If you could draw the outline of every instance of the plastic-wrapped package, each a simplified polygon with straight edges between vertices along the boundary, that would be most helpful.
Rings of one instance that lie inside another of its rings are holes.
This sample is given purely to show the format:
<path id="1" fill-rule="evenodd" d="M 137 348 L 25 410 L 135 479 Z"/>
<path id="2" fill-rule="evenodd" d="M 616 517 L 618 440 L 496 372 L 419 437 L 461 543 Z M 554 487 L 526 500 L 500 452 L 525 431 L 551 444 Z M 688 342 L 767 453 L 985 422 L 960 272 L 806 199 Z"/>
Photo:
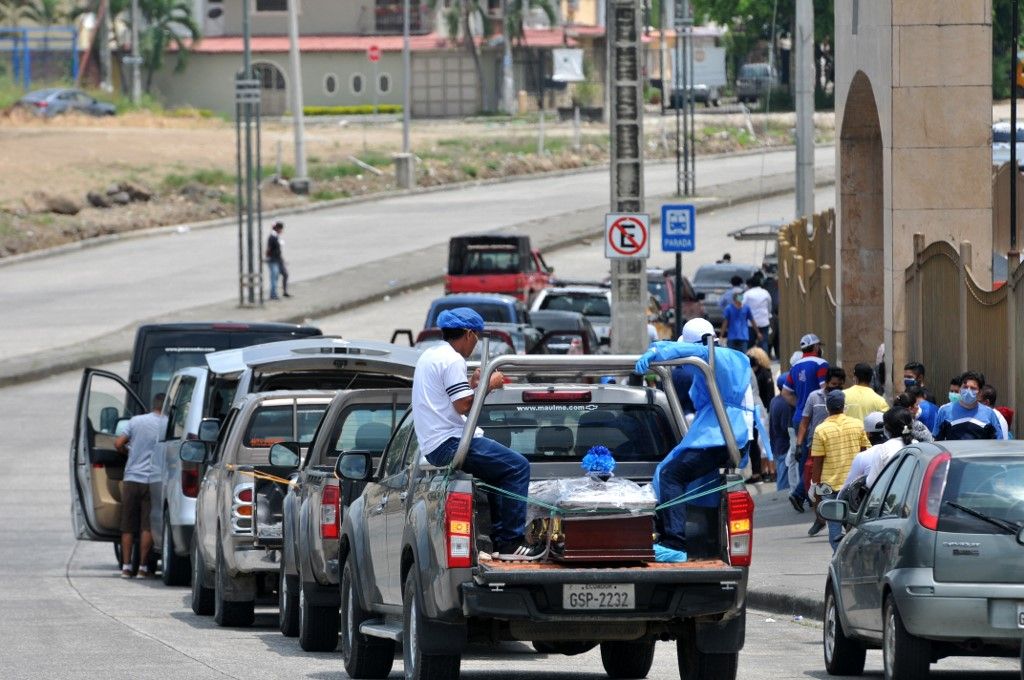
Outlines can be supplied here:
<path id="1" fill-rule="evenodd" d="M 530 483 L 529 496 L 550 506 L 556 507 L 564 511 L 561 515 L 572 516 L 620 511 L 625 514 L 652 513 L 657 503 L 657 499 L 650 485 L 640 485 L 628 479 L 612 477 L 604 480 L 594 474 L 582 477 L 545 480 Z M 547 508 L 531 503 L 528 507 L 527 524 L 535 519 L 548 517 L 552 512 Z"/>

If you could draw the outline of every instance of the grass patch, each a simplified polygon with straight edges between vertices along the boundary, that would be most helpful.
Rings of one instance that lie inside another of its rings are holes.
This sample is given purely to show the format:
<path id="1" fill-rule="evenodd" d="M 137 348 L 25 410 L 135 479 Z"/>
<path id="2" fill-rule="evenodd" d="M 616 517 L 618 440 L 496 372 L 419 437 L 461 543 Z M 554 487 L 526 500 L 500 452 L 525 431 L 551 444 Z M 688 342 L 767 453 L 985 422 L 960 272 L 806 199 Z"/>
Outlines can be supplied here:
<path id="1" fill-rule="evenodd" d="M 319 181 L 327 181 L 338 178 L 355 176 L 364 172 L 361 168 L 350 162 L 345 162 L 336 164 L 321 164 L 311 166 L 309 170 L 310 178 Z"/>
<path id="2" fill-rule="evenodd" d="M 161 183 L 164 190 L 176 191 L 190 184 L 199 184 L 209 186 L 235 185 L 236 181 L 235 175 L 219 169 L 201 169 L 190 173 L 171 173 L 165 176 Z"/>
<path id="3" fill-rule="evenodd" d="M 463 164 L 461 167 L 462 172 L 466 175 L 471 178 L 475 178 L 478 176 L 479 172 L 477 167 L 473 165 L 469 164 Z"/>
<path id="4" fill-rule="evenodd" d="M 285 179 L 292 179 L 295 175 L 294 165 L 282 163 L 281 168 L 281 177 Z M 277 169 L 276 164 L 262 166 L 261 170 L 263 179 L 273 177 L 277 174 Z"/>
<path id="5" fill-rule="evenodd" d="M 348 106 L 307 106 L 303 107 L 303 111 L 304 115 L 313 117 L 318 116 L 372 115 L 375 108 L 371 105 L 350 105 Z M 400 113 L 403 106 L 394 104 L 379 104 L 376 108 L 377 113 L 383 114 Z"/>
<path id="6" fill-rule="evenodd" d="M 351 196 L 349 192 L 344 190 L 340 191 L 324 188 L 315 190 L 311 195 L 311 198 L 315 201 L 324 201 L 333 200 L 341 198 L 347 198 Z"/>

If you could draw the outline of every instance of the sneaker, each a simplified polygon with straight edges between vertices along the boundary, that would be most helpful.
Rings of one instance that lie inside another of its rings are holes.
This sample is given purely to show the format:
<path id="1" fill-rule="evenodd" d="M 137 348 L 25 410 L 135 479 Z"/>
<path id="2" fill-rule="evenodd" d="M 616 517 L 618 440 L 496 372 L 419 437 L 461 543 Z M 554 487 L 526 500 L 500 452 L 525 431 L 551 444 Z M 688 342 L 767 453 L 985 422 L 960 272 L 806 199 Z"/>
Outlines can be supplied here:
<path id="1" fill-rule="evenodd" d="M 803 500 L 791 494 L 788 498 L 794 508 L 797 512 L 802 513 L 805 511 L 803 505 Z"/>
<path id="2" fill-rule="evenodd" d="M 121 570 L 120 577 L 123 579 L 129 579 L 133 578 L 133 574 L 131 568 L 126 568 Z"/>
<path id="3" fill-rule="evenodd" d="M 501 547 L 495 554 L 496 559 L 507 561 L 534 561 L 539 560 L 546 556 L 547 552 L 547 547 L 543 544 L 528 545 L 512 543 Z"/>
<path id="4" fill-rule="evenodd" d="M 825 523 L 821 520 L 816 518 L 812 525 L 808 530 L 807 535 L 813 537 L 819 534 L 825 526 Z"/>
<path id="5" fill-rule="evenodd" d="M 291 298 L 292 296 L 292 295 L 286 292 L 284 292 L 283 295 L 286 298 Z"/>

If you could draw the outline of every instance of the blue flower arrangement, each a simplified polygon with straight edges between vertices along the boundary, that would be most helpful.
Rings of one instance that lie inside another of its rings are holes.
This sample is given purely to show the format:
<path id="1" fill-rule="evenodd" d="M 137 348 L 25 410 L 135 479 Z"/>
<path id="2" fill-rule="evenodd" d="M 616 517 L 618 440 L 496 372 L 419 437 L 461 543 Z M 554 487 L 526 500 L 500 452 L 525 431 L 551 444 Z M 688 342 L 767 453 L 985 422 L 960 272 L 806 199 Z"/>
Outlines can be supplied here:
<path id="1" fill-rule="evenodd" d="M 616 462 L 608 448 L 604 446 L 599 445 L 590 448 L 584 457 L 581 466 L 588 474 L 607 475 L 611 474 L 616 464 Z"/>

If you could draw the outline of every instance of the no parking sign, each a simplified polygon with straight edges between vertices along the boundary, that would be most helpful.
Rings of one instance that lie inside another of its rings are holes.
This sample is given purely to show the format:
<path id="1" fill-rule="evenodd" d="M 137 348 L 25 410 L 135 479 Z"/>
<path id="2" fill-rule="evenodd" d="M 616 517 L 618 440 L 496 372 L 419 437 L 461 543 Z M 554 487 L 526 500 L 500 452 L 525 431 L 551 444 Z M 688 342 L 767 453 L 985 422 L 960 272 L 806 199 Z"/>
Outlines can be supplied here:
<path id="1" fill-rule="evenodd" d="M 650 216 L 645 214 L 608 213 L 606 217 L 605 258 L 647 258 L 650 254 Z"/>

